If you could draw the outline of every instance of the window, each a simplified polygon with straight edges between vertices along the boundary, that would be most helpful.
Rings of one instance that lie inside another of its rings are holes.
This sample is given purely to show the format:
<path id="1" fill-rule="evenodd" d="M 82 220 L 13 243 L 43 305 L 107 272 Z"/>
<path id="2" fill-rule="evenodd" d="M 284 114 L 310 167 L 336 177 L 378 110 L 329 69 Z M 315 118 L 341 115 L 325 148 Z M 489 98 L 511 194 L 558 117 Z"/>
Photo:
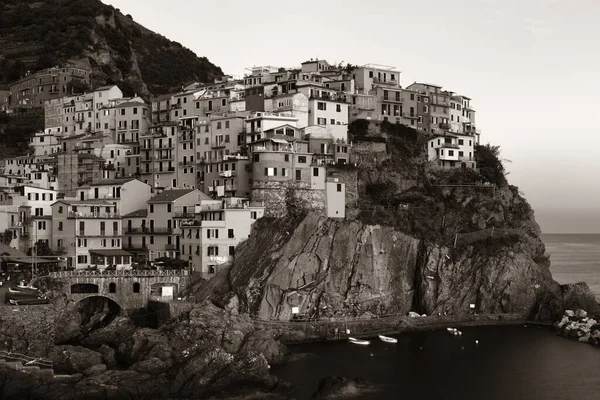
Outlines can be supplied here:
<path id="1" fill-rule="evenodd" d="M 449 156 L 454 156 L 454 151 L 453 150 L 449 150 L 448 153 Z"/>
<path id="2" fill-rule="evenodd" d="M 326 125 L 326 118 L 317 118 L 317 125 Z"/>
<path id="3" fill-rule="evenodd" d="M 109 285 L 109 293 L 116 293 L 116 284 L 113 282 L 112 281 Z"/>
<path id="4" fill-rule="evenodd" d="M 216 129 L 221 129 L 221 122 L 219 122 L 221 121 L 217 122 L 217 125 Z"/>
<path id="5" fill-rule="evenodd" d="M 154 213 L 154 204 L 150 204 L 150 213 Z"/>
<path id="6" fill-rule="evenodd" d="M 276 168 L 268 167 L 270 168 L 265 168 L 265 176 L 276 176 L 277 174 L 277 170 Z"/>
<path id="7" fill-rule="evenodd" d="M 228 238 L 232 239 L 235 238 L 234 231 L 234 229 L 228 229 Z"/>
<path id="8" fill-rule="evenodd" d="M 255 162 L 259 162 L 260 160 L 260 154 L 254 154 L 253 157 L 253 161 Z"/>
<path id="9" fill-rule="evenodd" d="M 208 256 L 218 256 L 218 247 L 216 246 L 209 246 L 208 249 Z"/>
<path id="10" fill-rule="evenodd" d="M 251 214 L 251 219 L 257 219 L 257 213 L 256 211 L 252 211 Z"/>
<path id="11" fill-rule="evenodd" d="M 170 212 L 168 213 L 172 212 L 172 204 L 168 203 L 167 206 L 167 212 Z"/>
<path id="12" fill-rule="evenodd" d="M 306 163 L 306 156 L 298 156 L 298 163 Z"/>
<path id="13" fill-rule="evenodd" d="M 338 104 L 336 106 L 336 112 L 341 112 L 341 106 L 342 105 Z"/>
<path id="14" fill-rule="evenodd" d="M 337 192 L 342 192 L 342 184 L 337 184 Z"/>
<path id="15" fill-rule="evenodd" d="M 63 222 L 61 221 L 59 221 L 58 226 L 58 231 L 63 231 Z"/>
<path id="16" fill-rule="evenodd" d="M 464 145 L 464 140 L 463 139 L 459 139 L 458 142 L 459 145 Z"/>
<path id="17" fill-rule="evenodd" d="M 317 102 L 317 109 L 320 110 L 326 110 L 326 103 L 322 102 Z"/>
<path id="18" fill-rule="evenodd" d="M 229 246 L 229 256 L 234 256 L 235 254 L 235 246 Z"/>
<path id="19" fill-rule="evenodd" d="M 300 181 L 302 178 L 301 170 L 296 170 L 296 172 L 295 177 L 297 181 Z"/>
<path id="20" fill-rule="evenodd" d="M 284 156 L 284 161 L 289 162 L 289 155 L 287 154 L 285 155 Z"/>
<path id="21" fill-rule="evenodd" d="M 212 239 L 210 238 L 218 239 L 219 237 L 219 230 L 217 229 L 207 229 L 207 238 Z"/>
<path id="22" fill-rule="evenodd" d="M 135 282 L 133 285 L 133 293 L 140 293 L 140 284 L 139 282 Z"/>
<path id="23" fill-rule="evenodd" d="M 226 129 L 229 128 L 229 121 L 225 121 L 225 127 Z"/>
<path id="24" fill-rule="evenodd" d="M 313 175 L 314 177 L 318 177 L 319 175 L 319 168 L 313 168 Z"/>

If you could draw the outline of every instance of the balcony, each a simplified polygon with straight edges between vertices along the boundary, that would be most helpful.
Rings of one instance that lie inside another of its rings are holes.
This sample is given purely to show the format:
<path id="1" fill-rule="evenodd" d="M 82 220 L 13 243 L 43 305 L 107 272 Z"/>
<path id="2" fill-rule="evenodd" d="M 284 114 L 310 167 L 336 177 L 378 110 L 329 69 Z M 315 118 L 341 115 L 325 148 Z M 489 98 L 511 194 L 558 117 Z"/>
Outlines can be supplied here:
<path id="1" fill-rule="evenodd" d="M 166 244 L 165 246 L 165 250 L 170 251 L 178 251 L 177 245 L 173 244 Z"/>
<path id="2" fill-rule="evenodd" d="M 442 142 L 441 147 L 446 148 L 458 149 L 461 147 L 458 144 L 454 143 L 443 143 Z"/>
<path id="3" fill-rule="evenodd" d="M 191 219 L 196 218 L 196 214 L 189 212 L 176 212 L 175 214 L 175 218 L 189 218 Z"/>
<path id="4" fill-rule="evenodd" d="M 78 231 L 78 235 L 77 236 L 86 238 L 105 237 L 113 238 L 116 237 L 121 237 L 122 235 L 117 232 L 111 231 L 102 231 L 94 233 L 95 232 Z"/>
<path id="5" fill-rule="evenodd" d="M 225 187 L 225 191 L 237 191 L 237 185 L 235 184 L 226 184 Z"/>
<path id="6" fill-rule="evenodd" d="M 228 142 L 223 141 L 212 145 L 211 148 L 215 149 L 224 148 L 226 147 L 227 143 Z"/>
<path id="7" fill-rule="evenodd" d="M 72 219 L 120 219 L 121 215 L 118 213 L 88 213 L 76 212 L 70 211 L 67 218 Z"/>
<path id="8" fill-rule="evenodd" d="M 377 78 L 373 78 L 373 83 L 378 84 L 391 85 L 396 86 L 398 85 L 398 81 L 394 79 L 386 80 L 381 79 Z"/>
<path id="9" fill-rule="evenodd" d="M 162 174 L 171 173 L 175 172 L 175 168 L 174 167 L 170 167 L 164 170 L 154 171 L 154 173 L 158 174 Z"/>
<path id="10" fill-rule="evenodd" d="M 143 144 L 141 147 L 141 149 L 146 150 L 151 150 L 153 148 L 151 144 Z"/>
<path id="11" fill-rule="evenodd" d="M 439 123 L 439 128 L 447 130 L 450 130 L 451 129 L 451 125 L 448 123 Z"/>
<path id="12" fill-rule="evenodd" d="M 195 161 L 184 161 L 186 162 L 181 161 L 177 164 L 181 167 L 196 167 L 197 165 Z"/>
<path id="13" fill-rule="evenodd" d="M 228 170 L 230 171 L 223 171 L 219 172 L 219 176 L 221 177 L 228 178 L 236 177 L 237 175 L 237 171 L 232 171 Z"/>
<path id="14" fill-rule="evenodd" d="M 129 227 L 123 228 L 123 234 L 172 234 L 174 229 L 170 228 L 153 228 L 142 226 L 144 227 Z"/>
<path id="15" fill-rule="evenodd" d="M 160 144 L 154 148 L 159 149 L 163 149 L 167 150 L 170 149 L 174 149 L 174 144 L 172 143 L 168 144 L 170 143 L 165 144 L 163 143 L 164 144 Z"/>
<path id="16" fill-rule="evenodd" d="M 155 155 L 155 161 L 167 161 L 172 160 L 174 159 L 172 154 L 160 154 L 160 153 Z"/>

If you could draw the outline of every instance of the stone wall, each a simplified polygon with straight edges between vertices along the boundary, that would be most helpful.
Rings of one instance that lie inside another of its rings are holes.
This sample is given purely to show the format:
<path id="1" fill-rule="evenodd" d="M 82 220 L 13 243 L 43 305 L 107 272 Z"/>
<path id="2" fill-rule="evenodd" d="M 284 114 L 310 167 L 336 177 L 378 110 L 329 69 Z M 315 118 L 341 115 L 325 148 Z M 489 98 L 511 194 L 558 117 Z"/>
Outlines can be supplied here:
<path id="1" fill-rule="evenodd" d="M 137 309 L 146 307 L 151 297 L 151 290 L 153 285 L 162 283 L 176 285 L 174 292 L 174 298 L 189 285 L 189 276 L 159 276 L 147 277 L 113 276 L 102 277 L 94 276 L 76 276 L 69 278 L 63 278 L 66 284 L 64 289 L 68 291 L 69 298 L 76 302 L 88 297 L 95 296 L 103 296 L 111 299 L 117 303 L 122 309 Z M 74 284 L 94 284 L 98 286 L 98 293 L 91 293 L 71 294 L 71 286 Z M 110 293 L 110 286 L 113 282 L 116 286 L 116 293 Z M 139 293 L 134 293 L 134 284 L 139 282 Z"/>
<path id="2" fill-rule="evenodd" d="M 16 352 L 32 356 L 46 356 L 54 345 L 55 308 L 51 305 L 32 305 L 30 306 L 0 306 L 0 349 Z"/>
<path id="3" fill-rule="evenodd" d="M 148 304 L 148 313 L 156 313 L 156 317 L 157 325 L 161 326 L 165 324 L 170 320 L 179 318 L 181 315 L 186 313 L 193 309 L 196 303 L 188 302 L 174 301 L 170 302 L 166 301 L 150 301 Z"/>
<path id="4" fill-rule="evenodd" d="M 252 200 L 258 202 L 264 202 L 265 208 L 265 216 L 280 217 L 285 216 L 287 212 L 288 189 L 291 189 L 291 194 L 295 197 L 297 202 L 307 207 L 312 211 L 322 214 L 326 213 L 326 194 L 325 190 L 311 189 L 309 184 L 305 183 L 291 181 L 283 182 L 268 182 L 262 181 L 253 183 L 252 196 Z"/>
<path id="5" fill-rule="evenodd" d="M 372 168 L 384 161 L 390 158 L 390 156 L 387 151 L 386 143 L 370 142 L 357 142 L 352 145 L 350 152 L 350 162 L 361 168 Z"/>

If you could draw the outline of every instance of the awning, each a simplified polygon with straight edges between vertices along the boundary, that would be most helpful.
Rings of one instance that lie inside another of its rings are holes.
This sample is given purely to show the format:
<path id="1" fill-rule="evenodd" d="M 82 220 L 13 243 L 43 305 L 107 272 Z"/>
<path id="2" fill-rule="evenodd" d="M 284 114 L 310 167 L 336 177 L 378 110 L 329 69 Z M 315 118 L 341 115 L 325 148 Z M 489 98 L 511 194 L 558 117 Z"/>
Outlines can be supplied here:
<path id="1" fill-rule="evenodd" d="M 269 139 L 273 142 L 282 144 L 289 145 L 289 142 L 285 140 L 281 139 L 273 138 Z"/>
<path id="2" fill-rule="evenodd" d="M 7 261 L 8 263 L 29 264 L 27 265 L 34 264 L 57 263 L 58 263 L 58 259 L 51 259 L 40 257 L 7 257 Z"/>
<path id="3" fill-rule="evenodd" d="M 132 256 L 133 254 L 124 250 L 120 249 L 100 249 L 96 250 L 94 249 L 90 249 L 88 253 L 103 256 Z"/>

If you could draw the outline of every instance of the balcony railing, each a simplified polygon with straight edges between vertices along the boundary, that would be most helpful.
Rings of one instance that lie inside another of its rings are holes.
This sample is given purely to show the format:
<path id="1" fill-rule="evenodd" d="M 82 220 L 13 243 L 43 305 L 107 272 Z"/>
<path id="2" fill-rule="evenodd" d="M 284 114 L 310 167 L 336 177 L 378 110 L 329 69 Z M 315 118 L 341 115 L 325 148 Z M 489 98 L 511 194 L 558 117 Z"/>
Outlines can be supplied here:
<path id="1" fill-rule="evenodd" d="M 97 233 L 91 232 L 79 231 L 78 236 L 91 238 L 92 237 L 121 237 L 122 235 L 117 232 L 109 232 L 105 231 L 95 232 Z"/>
<path id="2" fill-rule="evenodd" d="M 172 234 L 173 232 L 173 228 L 167 228 L 159 227 L 161 228 L 139 227 L 125 227 L 127 228 L 123 228 L 123 234 Z"/>
<path id="3" fill-rule="evenodd" d="M 170 167 L 165 170 L 154 171 L 156 174 L 171 173 L 175 171 L 175 169 L 174 167 Z"/>
<path id="4" fill-rule="evenodd" d="M 177 245 L 173 244 L 166 244 L 165 246 L 165 250 L 170 251 L 168 250 L 173 251 L 178 250 Z"/>
<path id="5" fill-rule="evenodd" d="M 220 173 L 219 171 L 219 176 L 222 177 L 236 177 L 237 175 L 237 171 L 221 171 Z"/>
<path id="6" fill-rule="evenodd" d="M 121 215 L 118 213 L 90 213 L 74 212 L 72 211 L 68 213 L 68 219 L 120 219 Z"/>
<path id="7" fill-rule="evenodd" d="M 442 143 L 441 146 L 445 148 L 449 148 L 458 149 L 461 147 L 457 144 L 453 143 Z"/>
<path id="8" fill-rule="evenodd" d="M 102 277 L 110 278 L 117 276 L 144 276 L 148 277 L 159 276 L 185 276 L 189 275 L 189 271 L 181 269 L 181 270 L 122 270 L 98 270 L 90 271 L 86 270 L 64 271 L 51 272 L 50 276 L 54 278 L 67 278 L 87 276 Z"/>
<path id="9" fill-rule="evenodd" d="M 397 85 L 398 83 L 398 81 L 394 79 L 386 80 L 381 79 L 377 78 L 373 78 L 373 83 L 383 84 L 392 85 Z"/>
<path id="10" fill-rule="evenodd" d="M 176 212 L 174 215 L 175 218 L 195 218 L 195 213 L 185 212 Z"/>

